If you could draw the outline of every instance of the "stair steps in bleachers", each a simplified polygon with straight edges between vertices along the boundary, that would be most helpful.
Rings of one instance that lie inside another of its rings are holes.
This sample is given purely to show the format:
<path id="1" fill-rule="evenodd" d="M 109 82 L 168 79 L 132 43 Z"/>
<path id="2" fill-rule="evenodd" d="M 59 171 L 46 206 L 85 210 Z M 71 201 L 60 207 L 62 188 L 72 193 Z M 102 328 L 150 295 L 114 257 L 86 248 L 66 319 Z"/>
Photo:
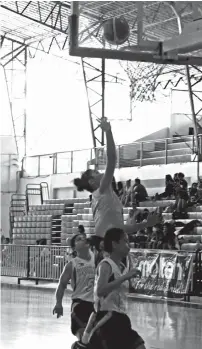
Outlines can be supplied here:
<path id="1" fill-rule="evenodd" d="M 191 162 L 192 158 L 191 153 L 189 154 L 171 156 L 170 157 L 168 153 L 167 160 L 167 164 L 176 163 L 184 163 Z M 166 158 L 165 160 L 165 155 L 161 157 L 155 156 L 157 157 L 143 158 L 141 161 L 141 166 L 156 165 L 161 165 L 165 164 Z M 140 166 L 140 159 L 136 159 L 138 160 L 133 160 L 133 166 Z"/>
<path id="2" fill-rule="evenodd" d="M 187 224 L 193 221 L 193 219 L 175 219 L 176 224 L 177 223 L 180 223 Z M 165 220 L 165 222 L 169 222 L 171 220 L 169 219 L 170 220 Z M 202 221 L 200 220 L 198 221 L 201 221 L 201 225 L 202 223 Z"/>
<path id="3" fill-rule="evenodd" d="M 189 140 L 185 142 L 179 141 L 181 142 L 178 142 L 176 141 L 172 143 L 168 143 L 168 150 L 184 149 L 187 148 L 187 150 L 192 149 L 193 147 L 193 142 Z"/>
<path id="4" fill-rule="evenodd" d="M 150 200 L 146 201 L 140 203 L 140 207 L 148 208 L 149 207 L 167 207 L 171 205 L 174 205 L 175 204 L 175 200 L 170 200 L 154 201 L 148 201 Z"/>
<path id="5" fill-rule="evenodd" d="M 177 156 L 186 155 L 190 155 L 193 153 L 191 149 L 189 148 L 181 148 L 179 149 L 173 149 L 167 150 L 167 155 L 168 157 Z M 143 151 L 143 159 L 147 159 L 151 158 L 155 159 L 156 158 L 161 158 L 161 157 L 165 158 L 165 149 L 163 150 L 158 150 L 160 149 L 153 151 Z M 138 159 L 140 159 L 140 152 L 138 152 Z"/>
<path id="6" fill-rule="evenodd" d="M 193 220 L 202 220 L 202 212 L 189 212 L 188 215 L 188 219 Z M 171 220 L 172 218 L 172 213 L 164 213 L 162 214 L 164 219 L 167 220 Z"/>
<path id="7" fill-rule="evenodd" d="M 202 236 L 197 234 L 198 235 L 180 235 L 180 240 L 181 238 L 184 242 L 189 243 L 198 243 L 196 242 L 202 243 Z"/>
<path id="8" fill-rule="evenodd" d="M 194 136 L 193 137 L 190 141 L 190 136 L 175 134 L 177 135 L 173 135 L 173 138 L 168 141 L 173 144 L 174 142 L 174 144 L 178 143 L 182 143 L 186 144 L 187 142 L 191 142 L 189 143 L 193 144 Z"/>
<path id="9" fill-rule="evenodd" d="M 202 235 L 202 226 L 200 227 L 195 227 L 192 232 L 193 235 Z M 177 232 L 177 230 L 180 230 L 182 229 L 182 227 L 177 227 L 175 228 Z"/>
<path id="10" fill-rule="evenodd" d="M 39 216 L 50 216 L 52 217 L 51 222 L 52 222 L 51 231 L 51 244 L 60 245 L 62 240 L 62 216 L 70 216 L 73 214 L 74 204 L 79 203 L 84 204 L 86 201 L 86 199 L 82 199 L 74 198 L 62 200 L 60 199 L 51 199 L 45 198 L 43 205 L 42 203 L 30 205 L 29 206 L 28 216 L 36 217 Z M 35 197 L 38 197 L 40 203 L 40 199 L 42 192 L 42 186 L 43 188 L 43 195 L 46 195 L 47 188 L 46 183 L 41 185 L 33 185 L 27 188 L 29 192 L 29 199 L 30 199 L 30 195 L 33 200 L 29 200 L 29 201 L 36 203 Z M 78 223 L 74 229 L 77 231 Z M 66 242 L 66 239 L 63 239 L 63 242 Z M 76 219 L 76 215 L 75 218 L 76 223 L 77 223 Z M 72 234 L 72 229 L 70 233 Z"/>
<path id="11" fill-rule="evenodd" d="M 201 244 L 199 243 L 185 243 L 181 245 L 181 250 L 185 251 L 194 252 L 197 250 L 202 250 L 202 242 Z"/>
<path id="12" fill-rule="evenodd" d="M 194 207 L 190 207 L 188 208 L 188 212 L 196 212 L 198 213 L 202 212 L 202 206 L 198 206 Z M 150 207 L 146 206 L 148 207 L 144 206 L 146 207 L 137 207 L 137 209 L 141 210 L 148 209 L 149 211 L 153 211 L 157 209 L 159 206 L 156 205 L 154 201 L 154 206 Z"/>
<path id="13" fill-rule="evenodd" d="M 88 200 L 85 198 L 68 198 L 66 199 L 54 199 L 44 200 L 44 204 L 71 204 L 80 203 L 84 203 Z"/>
<path id="14" fill-rule="evenodd" d="M 55 205 L 53 200 L 51 204 L 45 204 L 30 206 L 29 209 L 29 215 L 50 215 L 52 216 L 52 220 L 51 239 L 51 244 L 58 245 L 62 244 L 61 243 L 61 217 L 64 213 L 65 211 L 65 207 L 64 203 L 56 203 Z"/>
<path id="15" fill-rule="evenodd" d="M 19 245 L 36 245 L 36 241 L 38 240 L 45 239 L 47 240 L 47 244 L 51 244 L 51 234 L 52 216 L 46 215 L 26 215 L 22 216 L 18 216 L 14 217 L 13 239 L 13 243 Z"/>
<path id="16" fill-rule="evenodd" d="M 51 244 L 56 245 L 61 245 L 61 226 L 62 222 L 61 219 L 61 215 L 56 215 L 52 217 L 52 223 L 51 240 Z"/>
<path id="17" fill-rule="evenodd" d="M 167 151 L 165 140 L 154 141 L 152 142 L 142 141 L 142 150 L 140 150 L 140 144 L 134 143 L 127 145 L 121 147 L 119 162 L 120 167 L 148 166 L 149 165 L 161 165 L 166 163 L 184 163 L 192 161 L 193 147 L 193 139 L 189 137 L 183 136 L 173 136 L 173 138 L 167 140 Z M 165 158 L 167 155 L 167 162 Z"/>

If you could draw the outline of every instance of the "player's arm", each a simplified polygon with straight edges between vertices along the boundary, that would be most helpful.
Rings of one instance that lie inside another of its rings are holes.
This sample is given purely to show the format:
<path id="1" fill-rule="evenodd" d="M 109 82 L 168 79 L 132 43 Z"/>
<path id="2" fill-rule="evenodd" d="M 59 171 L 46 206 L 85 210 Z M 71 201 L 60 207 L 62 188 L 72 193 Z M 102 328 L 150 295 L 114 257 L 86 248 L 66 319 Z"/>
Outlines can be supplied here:
<path id="1" fill-rule="evenodd" d="M 111 187 L 113 177 L 116 164 L 116 149 L 114 140 L 111 128 L 110 123 L 106 121 L 106 118 L 105 120 L 101 122 L 101 128 L 105 131 L 106 135 L 107 156 L 107 164 L 105 172 L 100 184 L 100 192 L 102 193 L 110 187 Z"/>
<path id="2" fill-rule="evenodd" d="M 127 234 L 129 235 L 134 233 L 140 230 L 142 230 L 149 227 L 152 227 L 160 222 L 160 217 L 158 213 L 157 212 L 153 212 L 148 215 L 147 220 L 140 223 L 134 223 L 130 225 L 128 224 L 124 225 L 124 228 Z"/>
<path id="3" fill-rule="evenodd" d="M 138 269 L 131 269 L 128 273 L 113 281 L 109 282 L 110 277 L 112 272 L 111 267 L 108 262 L 103 262 L 100 266 L 98 271 L 99 273 L 97 284 L 97 295 L 98 297 L 102 297 L 106 296 L 111 292 L 116 289 L 124 282 L 129 279 L 138 275 L 139 271 L 136 270 Z"/>
<path id="4" fill-rule="evenodd" d="M 60 277 L 58 286 L 56 290 L 56 300 L 57 304 L 62 304 L 62 300 L 64 295 L 64 292 L 71 278 L 72 272 L 72 263 L 71 261 L 67 264 L 66 264 Z"/>
<path id="5" fill-rule="evenodd" d="M 72 263 L 71 261 L 67 264 L 66 264 L 60 277 L 59 283 L 57 288 L 56 291 L 56 304 L 53 310 L 53 315 L 56 314 L 58 319 L 60 316 L 63 316 L 63 312 L 62 301 L 64 294 L 64 292 L 71 278 L 72 272 Z"/>

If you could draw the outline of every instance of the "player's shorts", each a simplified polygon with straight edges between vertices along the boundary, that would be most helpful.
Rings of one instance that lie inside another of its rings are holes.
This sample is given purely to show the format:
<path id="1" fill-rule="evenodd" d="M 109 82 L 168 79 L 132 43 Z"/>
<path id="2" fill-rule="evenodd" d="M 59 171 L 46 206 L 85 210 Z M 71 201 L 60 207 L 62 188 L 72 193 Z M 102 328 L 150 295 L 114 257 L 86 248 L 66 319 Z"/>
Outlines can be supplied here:
<path id="1" fill-rule="evenodd" d="M 88 322 L 89 318 L 91 314 L 94 310 L 94 304 L 91 302 L 84 301 L 79 299 L 76 299 L 72 301 L 71 312 L 71 330 L 74 336 L 81 328 L 85 328 Z"/>
<path id="2" fill-rule="evenodd" d="M 142 344 L 144 344 L 144 341 L 138 333 L 132 329 L 130 319 L 126 314 L 122 314 L 117 312 L 113 312 L 111 318 L 104 324 L 99 328 L 99 335 L 102 339 L 107 349 L 134 349 L 138 348 Z M 100 321 L 108 312 L 99 311 L 97 314 L 96 322 Z M 97 333 L 94 333 L 89 343 L 94 347 L 94 342 L 96 339 Z"/>

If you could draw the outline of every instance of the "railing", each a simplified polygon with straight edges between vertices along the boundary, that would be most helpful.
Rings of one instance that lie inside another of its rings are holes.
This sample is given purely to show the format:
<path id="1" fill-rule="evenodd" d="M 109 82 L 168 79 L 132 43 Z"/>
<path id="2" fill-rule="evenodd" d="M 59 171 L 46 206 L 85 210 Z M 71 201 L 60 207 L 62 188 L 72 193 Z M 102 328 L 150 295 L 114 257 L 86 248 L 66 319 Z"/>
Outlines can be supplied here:
<path id="1" fill-rule="evenodd" d="M 5 249 L 1 251 L 1 276 L 7 276 L 18 277 L 21 279 L 29 279 L 58 280 L 65 264 L 68 260 L 67 247 L 55 246 L 33 246 L 6 245 Z"/>
<path id="2" fill-rule="evenodd" d="M 177 137 L 148 141 L 136 142 L 117 146 L 117 168 L 130 167 L 139 167 L 152 164 L 162 164 L 191 162 L 191 155 L 196 153 L 195 136 L 175 136 Z M 52 174 L 73 173 L 83 171 L 91 166 L 97 165 L 100 169 L 104 168 L 106 161 L 106 152 L 104 147 L 95 149 L 88 149 L 54 153 L 42 155 L 37 155 L 23 158 L 23 176 L 44 176 Z M 199 144 L 200 146 L 199 153 L 202 154 L 202 135 L 199 135 Z M 179 147 L 176 145 L 180 143 Z"/>
<path id="3" fill-rule="evenodd" d="M 1 276 L 7 276 L 18 277 L 19 279 L 48 280 L 58 280 L 63 269 L 65 264 L 69 261 L 69 253 L 70 251 L 68 247 L 63 246 L 29 245 L 5 245 L 1 252 Z M 202 251 L 197 252 L 193 252 L 194 256 L 195 269 L 195 273 L 197 273 L 197 286 L 195 283 L 195 287 L 198 293 L 202 291 Z M 192 253 L 187 251 L 179 251 L 179 253 Z M 131 249 L 131 252 L 136 251 L 142 251 L 138 249 Z M 158 253 L 161 251 L 159 250 L 149 250 Z"/>

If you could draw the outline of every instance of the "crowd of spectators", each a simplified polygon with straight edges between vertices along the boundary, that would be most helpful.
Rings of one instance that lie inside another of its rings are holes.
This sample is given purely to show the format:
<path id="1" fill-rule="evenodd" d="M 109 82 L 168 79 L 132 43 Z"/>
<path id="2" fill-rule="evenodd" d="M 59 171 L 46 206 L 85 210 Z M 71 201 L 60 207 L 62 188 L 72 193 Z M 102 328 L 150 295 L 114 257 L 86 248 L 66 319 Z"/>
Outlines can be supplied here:
<path id="1" fill-rule="evenodd" d="M 113 179 L 112 185 L 113 189 L 116 193 L 120 199 L 124 207 L 132 206 L 133 203 L 139 204 L 139 203 L 144 201 L 147 200 L 148 196 L 147 190 L 146 190 L 145 186 L 141 184 L 140 178 L 136 178 L 133 185 L 131 179 L 127 180 L 125 186 L 120 180 L 116 185 L 115 179 Z"/>
<path id="2" fill-rule="evenodd" d="M 183 219 L 188 219 L 188 208 L 193 206 L 202 205 L 202 179 L 197 183 L 192 184 L 191 188 L 188 188 L 188 184 L 183 173 L 180 172 L 175 174 L 173 178 L 170 174 L 165 176 L 165 189 L 163 193 L 159 194 L 158 193 L 153 197 L 148 198 L 147 190 L 138 178 L 134 180 L 134 186 L 130 178 L 125 185 L 121 182 L 116 183 L 113 179 L 113 189 L 119 197 L 124 207 L 130 207 L 127 224 L 139 223 L 147 219 L 149 213 L 149 209 L 140 210 L 137 208 L 141 202 L 148 200 L 153 200 L 155 208 L 155 201 L 160 200 L 172 200 L 175 202 L 164 209 L 158 208 L 159 214 L 161 218 L 161 222 L 152 228 L 148 228 L 133 234 L 130 238 L 135 247 L 141 248 L 162 249 L 180 249 L 182 240 L 180 238 L 181 235 L 190 235 L 193 231 L 194 227 L 202 225 L 201 220 L 194 220 L 186 224 L 183 223 Z M 172 219 L 168 222 L 163 220 L 162 212 L 168 213 L 172 213 Z M 176 226 L 180 224 L 181 230 L 176 230 Z M 179 222 L 180 218 L 182 222 Z"/>

